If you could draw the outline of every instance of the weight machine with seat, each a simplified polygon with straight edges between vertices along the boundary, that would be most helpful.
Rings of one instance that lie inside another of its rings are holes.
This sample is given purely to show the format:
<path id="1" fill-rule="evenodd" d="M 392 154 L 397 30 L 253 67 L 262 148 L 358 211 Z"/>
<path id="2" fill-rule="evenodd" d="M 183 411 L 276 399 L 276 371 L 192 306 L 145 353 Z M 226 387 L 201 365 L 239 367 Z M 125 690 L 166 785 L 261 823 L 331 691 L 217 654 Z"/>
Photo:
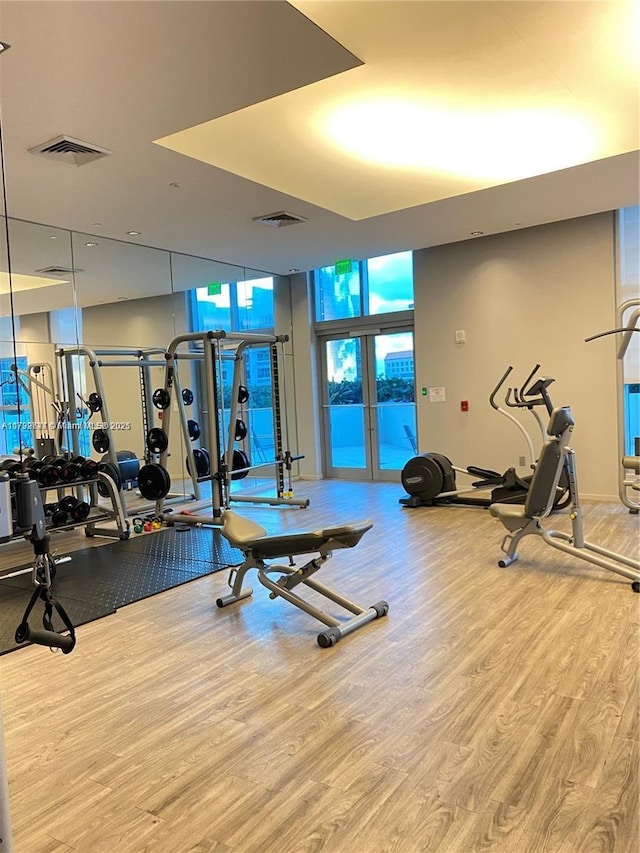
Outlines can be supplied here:
<path id="1" fill-rule="evenodd" d="M 569 407 L 561 407 L 553 410 L 547 429 L 548 439 L 543 448 L 536 466 L 524 506 L 517 506 L 507 503 L 495 503 L 490 508 L 491 515 L 500 520 L 508 532 L 502 541 L 501 548 L 505 555 L 497 564 L 501 567 L 506 567 L 518 559 L 517 547 L 522 538 L 528 535 L 539 535 L 547 545 L 629 579 L 634 592 L 640 592 L 640 562 L 594 544 L 584 539 L 583 520 L 578 491 L 575 452 L 568 444 L 574 427 L 574 420 Z M 566 469 L 568 476 L 571 504 L 570 517 L 572 524 L 571 535 L 544 527 L 540 523 L 551 511 L 559 480 Z"/>

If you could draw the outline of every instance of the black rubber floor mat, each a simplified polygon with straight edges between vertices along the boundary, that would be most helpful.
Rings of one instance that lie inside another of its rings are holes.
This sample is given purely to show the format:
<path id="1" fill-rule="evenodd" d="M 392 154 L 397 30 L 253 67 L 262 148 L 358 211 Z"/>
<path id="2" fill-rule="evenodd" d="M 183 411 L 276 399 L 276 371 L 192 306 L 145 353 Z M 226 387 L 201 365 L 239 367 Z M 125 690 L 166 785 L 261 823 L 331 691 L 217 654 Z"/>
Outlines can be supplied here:
<path id="1" fill-rule="evenodd" d="M 127 550 L 149 555 L 161 560 L 188 564 L 194 561 L 209 563 L 221 567 L 242 562 L 243 557 L 241 552 L 231 547 L 218 529 L 191 527 L 181 530 L 171 527 L 152 534 L 133 534 L 126 544 Z"/>
<path id="2" fill-rule="evenodd" d="M 184 531 L 169 528 L 152 534 L 140 535 L 134 539 L 71 552 L 72 561 L 58 565 L 51 592 L 61 603 L 75 624 L 81 624 L 114 612 L 119 608 L 242 561 L 242 554 L 229 546 L 217 530 L 191 528 Z M 31 573 L 0 580 L 0 653 L 14 649 L 13 635 L 33 589 Z M 37 614 L 43 609 L 36 605 Z"/>
<path id="3" fill-rule="evenodd" d="M 22 619 L 34 588 L 32 585 L 21 590 L 0 585 L 0 656 L 21 646 L 15 643 L 14 634 Z M 115 613 L 115 609 L 102 606 L 96 602 L 66 597 L 56 593 L 55 597 L 70 617 L 75 627 Z M 43 602 L 36 602 L 29 618 L 29 625 L 33 628 L 42 628 Z M 65 629 L 56 612 L 52 619 L 54 627 L 58 632 Z"/>

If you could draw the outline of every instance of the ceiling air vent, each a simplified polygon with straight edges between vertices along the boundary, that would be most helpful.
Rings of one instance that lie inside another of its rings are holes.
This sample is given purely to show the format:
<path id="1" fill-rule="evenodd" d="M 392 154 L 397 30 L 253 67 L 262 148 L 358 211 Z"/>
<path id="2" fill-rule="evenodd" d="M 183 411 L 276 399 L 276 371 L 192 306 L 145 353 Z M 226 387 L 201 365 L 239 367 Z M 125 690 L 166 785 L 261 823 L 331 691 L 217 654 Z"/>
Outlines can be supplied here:
<path id="1" fill-rule="evenodd" d="M 63 266 L 57 266 L 52 266 L 35 270 L 35 272 L 41 275 L 47 275 L 55 277 L 64 277 L 70 275 L 75 272 L 82 272 L 82 270 Z"/>
<path id="2" fill-rule="evenodd" d="M 278 228 L 305 222 L 308 221 L 307 218 L 284 211 L 274 213 L 253 218 L 253 221 L 273 227 Z"/>
<path id="3" fill-rule="evenodd" d="M 31 154 L 66 163 L 70 165 L 80 166 L 112 154 L 110 150 L 76 139 L 66 135 L 61 135 L 28 149 Z"/>

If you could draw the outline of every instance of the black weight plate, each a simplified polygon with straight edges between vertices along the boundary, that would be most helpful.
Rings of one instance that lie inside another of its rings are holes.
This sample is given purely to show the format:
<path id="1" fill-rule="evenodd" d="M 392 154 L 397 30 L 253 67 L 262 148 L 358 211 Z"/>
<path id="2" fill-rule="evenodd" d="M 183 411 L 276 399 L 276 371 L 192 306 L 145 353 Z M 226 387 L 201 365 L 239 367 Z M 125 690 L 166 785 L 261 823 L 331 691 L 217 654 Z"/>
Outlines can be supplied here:
<path id="1" fill-rule="evenodd" d="M 163 429 L 155 427 L 148 432 L 146 442 L 148 450 L 152 453 L 159 454 L 164 452 L 168 446 L 168 438 Z"/>
<path id="2" fill-rule="evenodd" d="M 99 429 L 94 431 L 92 437 L 92 444 L 97 453 L 105 453 L 108 451 L 110 443 L 108 434 L 103 430 Z"/>
<path id="3" fill-rule="evenodd" d="M 201 436 L 201 431 L 198 422 L 194 420 L 190 419 L 187 422 L 189 436 L 192 442 L 196 440 Z"/>
<path id="4" fill-rule="evenodd" d="M 160 410 L 164 410 L 168 408 L 170 404 L 170 396 L 167 390 L 163 388 L 159 388 L 154 391 L 152 397 L 152 401 L 154 406 Z"/>
<path id="5" fill-rule="evenodd" d="M 210 464 L 209 455 L 206 450 L 194 449 L 193 452 L 193 456 L 195 461 L 196 471 L 196 477 L 206 477 L 210 472 Z M 191 475 L 190 459 L 187 455 L 186 462 L 186 466 L 189 473 Z"/>
<path id="6" fill-rule="evenodd" d="M 95 413 L 102 411 L 103 402 L 101 397 L 98 393 L 94 392 L 89 395 L 87 401 L 87 405 L 91 412 Z"/>
<path id="7" fill-rule="evenodd" d="M 235 424 L 235 441 L 242 441 L 246 436 L 248 431 L 245 423 L 242 419 L 238 418 Z"/>
<path id="8" fill-rule="evenodd" d="M 193 392 L 188 388 L 184 388 L 182 391 L 182 398 L 184 405 L 189 406 L 193 404 L 194 398 Z"/>
<path id="9" fill-rule="evenodd" d="M 121 480 L 119 467 L 111 462 L 100 462 L 97 467 L 98 472 L 101 472 L 109 476 L 114 482 L 118 491 L 121 489 Z M 103 497 L 109 497 L 110 495 L 109 491 L 105 483 L 98 481 L 97 487 L 99 494 Z"/>
<path id="10" fill-rule="evenodd" d="M 243 451 L 239 449 L 235 449 L 233 452 L 233 456 L 231 478 L 233 480 L 238 480 L 243 479 L 248 476 L 249 470 L 244 470 L 249 468 L 251 464 L 248 455 Z"/>
<path id="11" fill-rule="evenodd" d="M 162 467 L 155 463 L 150 463 L 141 467 L 138 476 L 138 487 L 143 497 L 148 500 L 156 500 L 164 497 L 169 493 L 171 481 L 168 472 Z"/>
<path id="12" fill-rule="evenodd" d="M 238 403 L 241 405 L 249 401 L 249 391 L 246 386 L 241 384 L 238 389 Z"/>

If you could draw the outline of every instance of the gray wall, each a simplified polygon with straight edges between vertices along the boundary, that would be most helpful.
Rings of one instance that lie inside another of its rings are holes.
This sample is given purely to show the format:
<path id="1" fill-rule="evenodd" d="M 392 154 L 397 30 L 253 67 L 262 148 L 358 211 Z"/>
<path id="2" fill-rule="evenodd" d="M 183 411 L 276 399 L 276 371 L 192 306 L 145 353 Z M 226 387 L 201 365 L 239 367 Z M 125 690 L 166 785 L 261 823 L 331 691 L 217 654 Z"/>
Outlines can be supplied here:
<path id="1" fill-rule="evenodd" d="M 543 372 L 557 379 L 551 390 L 555 405 L 570 404 L 575 416 L 574 446 L 577 450 L 581 492 L 586 496 L 615 497 L 617 488 L 615 341 L 611 337 L 587 344 L 584 337 L 613 326 L 615 317 L 614 214 L 608 213 L 422 250 L 414 254 L 416 387 L 446 386 L 447 403 L 432 403 L 418 393 L 418 434 L 420 451 L 435 450 L 449 456 L 456 465 L 475 464 L 500 470 L 514 464 L 527 449 L 515 427 L 490 408 L 487 398 L 492 387 L 509 363 L 522 379 L 535 362 L 541 362 Z M 455 330 L 466 330 L 467 344 L 455 344 Z M 469 413 L 459 411 L 462 399 L 470 401 Z"/>

